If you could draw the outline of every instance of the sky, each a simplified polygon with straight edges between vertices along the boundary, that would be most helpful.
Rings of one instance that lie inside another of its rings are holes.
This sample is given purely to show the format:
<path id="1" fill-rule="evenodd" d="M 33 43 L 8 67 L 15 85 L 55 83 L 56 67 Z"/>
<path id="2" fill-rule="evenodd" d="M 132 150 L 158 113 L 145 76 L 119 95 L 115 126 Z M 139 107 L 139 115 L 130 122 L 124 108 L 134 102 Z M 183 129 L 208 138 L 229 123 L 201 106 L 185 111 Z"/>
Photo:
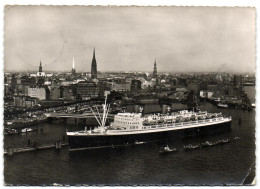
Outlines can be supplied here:
<path id="1" fill-rule="evenodd" d="M 94 47 L 96 52 L 97 67 L 98 71 L 139 71 L 152 72 L 155 59 L 156 59 L 158 72 L 246 72 L 255 73 L 255 8 L 201 7 L 135 7 L 67 6 L 6 6 L 4 24 L 4 61 L 5 71 L 36 71 L 41 60 L 44 71 L 70 71 L 72 67 L 72 61 L 74 56 L 76 72 L 90 72 Z"/>

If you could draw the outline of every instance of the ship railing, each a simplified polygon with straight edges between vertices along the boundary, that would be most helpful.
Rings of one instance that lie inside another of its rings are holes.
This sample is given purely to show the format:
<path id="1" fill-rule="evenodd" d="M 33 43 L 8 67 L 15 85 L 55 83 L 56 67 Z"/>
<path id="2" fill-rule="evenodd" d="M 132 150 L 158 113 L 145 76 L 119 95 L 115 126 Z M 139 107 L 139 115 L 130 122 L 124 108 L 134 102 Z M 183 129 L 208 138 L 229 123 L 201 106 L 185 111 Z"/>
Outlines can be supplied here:
<path id="1" fill-rule="evenodd" d="M 188 126 L 186 125 L 191 125 L 191 123 L 190 122 L 186 122 L 182 124 L 184 125 Z"/>
<path id="2" fill-rule="evenodd" d="M 164 128 L 168 128 L 179 127 L 191 125 L 205 123 L 213 122 L 217 121 L 221 121 L 221 120 L 225 119 L 225 118 L 221 117 L 217 118 L 215 118 L 200 120 L 186 122 L 174 123 L 167 123 L 163 125 L 162 124 L 154 125 L 146 126 L 145 129 L 149 129 Z M 228 117 L 226 119 L 230 119 L 232 118 Z"/>
<path id="3" fill-rule="evenodd" d="M 166 127 L 164 125 L 157 125 L 158 128 Z"/>
<path id="4" fill-rule="evenodd" d="M 175 126 L 181 126 L 183 124 L 181 123 L 176 123 Z"/>
<path id="5" fill-rule="evenodd" d="M 207 123 L 217 121 L 221 121 L 225 118 L 221 117 L 219 118 L 208 119 L 202 120 L 192 121 L 188 122 L 176 123 L 173 125 L 177 127 L 184 125 L 190 125 L 203 123 Z M 230 117 L 226 119 L 232 119 Z"/>

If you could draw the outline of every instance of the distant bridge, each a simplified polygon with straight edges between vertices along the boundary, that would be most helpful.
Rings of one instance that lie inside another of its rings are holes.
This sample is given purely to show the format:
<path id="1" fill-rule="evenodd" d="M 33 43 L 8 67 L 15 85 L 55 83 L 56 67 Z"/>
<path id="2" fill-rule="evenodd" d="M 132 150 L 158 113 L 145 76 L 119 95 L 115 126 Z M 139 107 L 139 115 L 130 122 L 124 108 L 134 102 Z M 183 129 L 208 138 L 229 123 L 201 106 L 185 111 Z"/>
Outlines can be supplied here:
<path id="1" fill-rule="evenodd" d="M 48 118 L 95 118 L 94 114 L 92 113 L 77 114 L 67 113 L 44 113 L 44 115 Z M 114 116 L 116 115 L 112 114 L 108 114 L 107 117 L 109 119 L 114 119 Z M 99 113 L 101 114 L 96 114 L 97 118 L 98 117 L 100 116 L 102 119 L 103 113 Z"/>

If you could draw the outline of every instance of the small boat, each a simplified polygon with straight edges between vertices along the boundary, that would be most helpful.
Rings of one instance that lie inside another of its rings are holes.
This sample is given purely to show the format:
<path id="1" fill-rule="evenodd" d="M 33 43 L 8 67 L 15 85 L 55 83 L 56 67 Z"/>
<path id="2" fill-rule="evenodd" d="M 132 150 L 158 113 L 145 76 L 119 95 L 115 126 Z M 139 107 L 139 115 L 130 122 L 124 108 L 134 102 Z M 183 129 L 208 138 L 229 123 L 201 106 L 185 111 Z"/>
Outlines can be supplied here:
<path id="1" fill-rule="evenodd" d="M 135 141 L 135 144 L 144 144 L 145 142 L 140 141 L 139 143 L 139 141 Z"/>
<path id="2" fill-rule="evenodd" d="M 220 140 L 213 144 L 215 144 L 215 145 L 229 143 L 230 141 L 230 139 L 224 139 Z"/>
<path id="3" fill-rule="evenodd" d="M 31 128 L 25 128 L 20 131 L 23 133 L 35 131 Z"/>
<path id="4" fill-rule="evenodd" d="M 18 134 L 18 131 L 15 129 L 5 129 L 4 135 L 5 133 L 5 135 Z"/>
<path id="5" fill-rule="evenodd" d="M 184 150 L 193 150 L 194 149 L 202 147 L 199 145 L 194 145 L 188 144 L 190 145 L 184 146 Z"/>
<path id="6" fill-rule="evenodd" d="M 219 103 L 218 102 L 217 107 L 222 108 L 228 108 L 228 105 L 227 104 Z"/>
<path id="7" fill-rule="evenodd" d="M 53 186 L 64 186 L 62 184 L 54 183 L 53 182 Z"/>
<path id="8" fill-rule="evenodd" d="M 253 103 L 251 104 L 252 108 L 255 108 L 255 103 Z"/>
<path id="9" fill-rule="evenodd" d="M 158 152 L 161 153 L 168 153 L 177 151 L 177 149 L 175 148 L 169 148 L 168 144 L 166 147 L 160 148 L 162 149 Z"/>
<path id="10" fill-rule="evenodd" d="M 205 142 L 200 145 L 201 147 L 205 147 L 212 146 L 214 144 L 211 142 L 207 141 Z"/>

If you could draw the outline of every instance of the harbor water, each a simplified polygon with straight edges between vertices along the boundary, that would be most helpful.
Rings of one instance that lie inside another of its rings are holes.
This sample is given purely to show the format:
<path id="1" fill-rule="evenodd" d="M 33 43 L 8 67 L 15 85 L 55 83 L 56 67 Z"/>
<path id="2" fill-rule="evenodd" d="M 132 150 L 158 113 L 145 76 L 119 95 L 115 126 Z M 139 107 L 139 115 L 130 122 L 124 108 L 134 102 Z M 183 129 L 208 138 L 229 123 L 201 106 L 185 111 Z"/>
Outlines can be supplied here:
<path id="1" fill-rule="evenodd" d="M 232 130 L 227 132 L 191 138 L 180 138 L 164 144 L 178 149 L 177 152 L 166 154 L 159 154 L 158 151 L 162 144 L 155 143 L 139 144 L 124 147 L 70 152 L 68 147 L 64 147 L 59 152 L 52 149 L 30 152 L 16 154 L 12 156 L 4 156 L 4 179 L 6 184 L 15 185 L 52 185 L 55 183 L 71 185 L 83 184 L 90 185 L 104 184 L 105 185 L 178 185 L 235 185 L 242 184 L 250 168 L 255 163 L 255 108 L 251 112 L 234 109 L 220 109 L 209 103 L 203 102 L 200 107 L 201 110 L 211 112 L 221 112 L 227 116 L 232 116 Z M 37 131 L 21 134 L 4 136 L 4 148 L 13 147 L 24 147 L 28 145 L 28 140 L 37 142 L 37 144 L 49 144 L 59 140 L 63 140 L 67 129 L 72 130 L 84 129 L 83 125 L 75 125 L 74 119 L 68 119 L 66 123 L 61 120 L 40 124 Z M 206 141 L 214 142 L 223 139 L 230 139 L 231 143 L 204 148 L 200 148 L 188 151 L 184 150 L 183 146 L 190 144 L 199 144 Z M 160 106 L 149 104 L 144 107 L 145 113 L 160 111 Z M 253 86 L 249 89 L 245 89 L 251 101 L 254 102 L 255 91 Z M 95 120 L 89 120 L 86 125 L 94 126 Z M 183 106 L 179 104 L 173 104 L 171 108 Z M 130 112 L 132 107 L 128 107 Z M 234 139 L 239 136 L 238 140 Z"/>

